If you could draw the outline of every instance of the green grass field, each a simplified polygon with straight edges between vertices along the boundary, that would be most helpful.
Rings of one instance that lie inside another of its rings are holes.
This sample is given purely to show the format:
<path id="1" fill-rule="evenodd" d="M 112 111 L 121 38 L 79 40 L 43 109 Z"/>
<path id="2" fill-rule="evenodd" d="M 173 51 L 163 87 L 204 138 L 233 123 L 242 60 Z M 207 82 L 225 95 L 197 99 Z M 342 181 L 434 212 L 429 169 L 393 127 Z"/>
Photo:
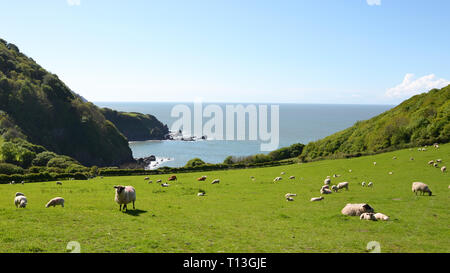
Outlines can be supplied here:
<path id="1" fill-rule="evenodd" d="M 429 147 L 427 151 L 404 150 L 353 159 L 333 160 L 268 168 L 177 174 L 178 180 L 165 189 L 155 182 L 160 178 L 165 182 L 170 175 L 152 176 L 153 184 L 148 184 L 142 176 L 97 178 L 86 181 L 64 181 L 60 187 L 54 182 L 7 185 L 0 185 L 0 252 L 69 252 L 66 248 L 69 241 L 79 241 L 82 252 L 366 252 L 367 242 L 379 241 L 382 252 L 450 252 L 449 175 L 427 164 L 429 160 L 442 158 L 443 164 L 449 167 L 450 143 L 437 149 Z M 356 217 L 343 216 L 340 211 L 348 203 L 363 203 L 369 203 L 375 210 L 391 216 L 391 221 L 364 221 Z M 119 207 L 114 201 L 114 185 L 133 185 L 137 191 L 136 211 L 120 212 Z M 344 181 L 350 181 L 349 191 L 342 191 L 328 195 L 320 202 L 309 202 L 310 198 L 320 196 L 319 190 L 326 175 L 341 174 L 339 178 L 332 178 L 332 184 Z M 431 187 L 434 196 L 417 196 L 410 190 L 413 181 L 422 181 Z M 24 192 L 28 199 L 28 206 L 24 209 L 16 209 L 13 203 L 15 192 Z M 58 195 L 66 199 L 65 207 L 45 208 L 46 201 Z M 287 202 L 283 196 L 289 192 L 298 194 L 294 202 Z M 361 181 L 373 181 L 374 188 L 361 187 Z M 196 178 L 202 175 L 208 175 L 207 182 L 197 182 Z M 272 182 L 283 170 L 285 174 L 280 182 Z M 206 197 L 196 196 L 200 188 L 206 191 Z M 220 184 L 212 185 L 211 180 L 220 178 Z M 288 180 L 289 175 L 297 176 L 295 180 Z M 250 176 L 256 176 L 255 182 L 251 180 Z"/>

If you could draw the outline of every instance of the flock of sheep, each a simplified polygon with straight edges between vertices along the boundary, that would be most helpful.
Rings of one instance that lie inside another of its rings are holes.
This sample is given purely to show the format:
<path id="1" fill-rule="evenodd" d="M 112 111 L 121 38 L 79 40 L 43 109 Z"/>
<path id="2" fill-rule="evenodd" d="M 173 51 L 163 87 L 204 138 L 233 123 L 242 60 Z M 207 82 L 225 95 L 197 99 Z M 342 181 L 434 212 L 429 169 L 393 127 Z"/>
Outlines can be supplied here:
<path id="1" fill-rule="evenodd" d="M 381 213 L 375 213 L 374 209 L 369 205 L 365 203 L 360 204 L 347 204 L 341 211 L 342 214 L 350 216 L 360 216 L 360 219 L 365 220 L 382 220 L 386 221 L 390 219 L 388 216 Z M 127 205 L 131 203 L 133 204 L 133 209 L 135 209 L 136 191 L 133 186 L 124 186 L 119 185 L 114 186 L 115 192 L 115 201 L 119 206 L 119 210 L 123 210 L 127 211 Z M 322 187 L 321 186 L 320 192 L 322 195 L 337 192 L 342 189 L 349 190 L 349 182 L 341 182 L 330 187 L 331 183 L 331 176 L 327 176 Z M 413 182 L 412 186 L 412 190 L 416 195 L 420 192 L 423 196 L 426 192 L 431 196 L 432 192 L 429 186 L 422 182 Z M 25 195 L 18 191 L 15 196 L 14 203 L 17 208 L 26 208 L 28 201 Z M 56 206 L 59 205 L 64 208 L 64 199 L 61 197 L 57 197 L 50 200 L 44 207 Z M 427 163 L 435 167 L 439 167 L 439 163 L 443 163 L 441 158 L 436 160 L 431 160 Z M 297 194 L 291 193 L 286 193 L 284 197 L 285 197 L 287 201 L 293 201 Z M 318 197 L 313 197 L 309 200 L 312 202 L 324 200 L 323 196 Z M 162 183 L 162 179 L 158 179 L 156 182 L 161 184 L 162 187 L 168 187 L 171 185 L 167 183 Z M 177 177 L 173 175 L 168 178 L 168 181 L 177 181 Z M 196 179 L 198 181 L 206 181 L 207 176 L 202 176 Z M 278 176 L 272 181 L 277 182 L 283 180 L 282 176 Z M 210 184 L 216 184 L 220 183 L 220 179 L 214 179 Z M 207 194 L 203 191 L 199 191 L 197 196 L 204 196 Z M 152 181 L 148 176 L 143 179 L 150 184 Z M 442 166 L 441 171 L 446 173 L 446 166 Z M 367 187 L 373 187 L 373 182 L 368 182 Z M 366 187 L 366 182 L 362 181 L 361 186 Z M 333 179 L 341 176 L 337 174 L 334 174 Z M 426 150 L 425 148 L 419 148 L 420 152 Z M 293 180 L 296 176 L 290 176 L 289 179 Z M 62 182 L 58 181 L 56 185 L 62 185 Z M 377 162 L 373 162 L 373 166 L 377 166 Z M 252 176 L 251 179 L 254 181 L 256 177 Z M 398 159 L 394 155 L 393 160 Z M 285 172 L 281 172 L 281 175 L 285 175 Z M 15 184 L 14 181 L 9 184 Z M 20 184 L 24 184 L 23 180 Z"/>

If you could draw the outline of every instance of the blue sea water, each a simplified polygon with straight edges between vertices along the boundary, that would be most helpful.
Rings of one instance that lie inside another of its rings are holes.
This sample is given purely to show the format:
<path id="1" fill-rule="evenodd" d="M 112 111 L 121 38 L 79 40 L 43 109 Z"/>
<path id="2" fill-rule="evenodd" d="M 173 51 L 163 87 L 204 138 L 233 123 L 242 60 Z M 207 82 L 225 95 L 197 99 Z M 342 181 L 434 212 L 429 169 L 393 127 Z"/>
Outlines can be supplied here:
<path id="1" fill-rule="evenodd" d="M 357 121 L 369 119 L 395 106 L 392 105 L 350 105 L 310 104 L 279 104 L 279 147 L 284 147 L 296 143 L 302 143 L 306 144 L 311 141 L 315 141 L 351 126 Z M 165 166 L 175 167 L 184 166 L 188 160 L 198 157 L 208 163 L 221 163 L 228 155 L 239 156 L 244 156 L 261 153 L 260 141 L 253 141 L 247 140 L 241 141 L 217 140 L 195 141 L 166 141 L 146 141 L 130 142 L 130 147 L 135 158 L 154 155 L 161 158 L 170 158 L 174 159 L 163 164 Z M 168 125 L 169 129 L 178 118 L 171 117 L 171 111 L 174 106 L 181 103 L 142 102 L 95 102 L 96 106 L 106 107 L 120 111 L 135 112 L 154 115 L 162 122 Z M 225 103 L 217 103 L 223 110 L 225 116 Z M 182 103 L 190 107 L 193 114 L 193 103 Z M 203 103 L 203 107 L 207 107 L 208 103 Z M 204 118 L 205 123 L 210 118 Z M 270 117 L 268 121 L 270 125 Z"/>

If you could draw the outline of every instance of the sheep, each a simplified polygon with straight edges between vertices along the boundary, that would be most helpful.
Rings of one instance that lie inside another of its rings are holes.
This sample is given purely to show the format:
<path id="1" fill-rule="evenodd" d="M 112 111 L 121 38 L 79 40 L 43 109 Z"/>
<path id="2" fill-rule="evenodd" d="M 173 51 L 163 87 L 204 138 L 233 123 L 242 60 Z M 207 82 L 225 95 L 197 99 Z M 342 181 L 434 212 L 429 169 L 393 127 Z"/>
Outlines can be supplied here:
<path id="1" fill-rule="evenodd" d="M 367 186 L 370 187 L 374 186 L 373 185 L 373 182 L 369 182 Z"/>
<path id="2" fill-rule="evenodd" d="M 430 160 L 428 163 L 429 165 L 433 165 L 434 164 L 434 160 Z"/>
<path id="3" fill-rule="evenodd" d="M 415 159 L 412 157 L 410 157 L 410 160 L 413 161 Z"/>
<path id="4" fill-rule="evenodd" d="M 382 213 L 375 213 L 374 215 L 377 220 L 389 221 L 387 220 L 391 219 L 386 215 Z"/>
<path id="5" fill-rule="evenodd" d="M 360 215 L 360 219 L 363 220 L 368 220 L 377 221 L 377 219 L 374 214 L 375 213 L 363 213 Z"/>
<path id="6" fill-rule="evenodd" d="M 155 182 L 160 183 L 163 181 L 160 179 L 159 179 Z"/>
<path id="7" fill-rule="evenodd" d="M 206 193 L 204 192 L 200 192 L 196 195 L 199 196 L 205 196 Z"/>
<path id="8" fill-rule="evenodd" d="M 284 175 L 285 173 L 286 172 L 281 172 L 281 175 Z"/>
<path id="9" fill-rule="evenodd" d="M 24 185 L 26 183 L 23 181 L 21 181 L 21 184 Z"/>
<path id="10" fill-rule="evenodd" d="M 331 179 L 330 178 L 326 178 L 324 181 L 325 186 L 326 185 L 329 185 L 331 183 Z"/>
<path id="11" fill-rule="evenodd" d="M 310 202 L 311 201 L 312 202 L 316 201 L 320 201 L 324 199 L 325 198 L 321 196 L 319 197 L 315 197 L 311 198 Z"/>
<path id="12" fill-rule="evenodd" d="M 433 166 L 437 168 L 438 166 L 439 168 L 438 164 L 439 163 L 434 163 Z"/>
<path id="13" fill-rule="evenodd" d="M 46 204 L 45 208 L 46 207 L 47 208 L 51 206 L 55 207 L 57 205 L 62 205 L 60 206 L 64 207 L 64 199 L 61 197 L 57 197 L 52 199 Z"/>
<path id="14" fill-rule="evenodd" d="M 329 189 L 329 185 L 325 185 L 320 188 L 322 189 L 326 189 L 324 188 Z"/>
<path id="15" fill-rule="evenodd" d="M 334 179 L 335 178 L 339 177 L 341 176 L 337 174 L 333 174 Z"/>
<path id="16" fill-rule="evenodd" d="M 377 162 L 373 162 L 373 165 L 376 166 Z"/>
<path id="17" fill-rule="evenodd" d="M 393 160 L 396 160 L 398 158 L 395 156 L 394 155 Z"/>
<path id="18" fill-rule="evenodd" d="M 149 177 L 145 177 L 144 180 L 149 180 L 150 178 Z"/>
<path id="19" fill-rule="evenodd" d="M 441 163 L 442 161 L 442 159 L 437 159 L 436 162 Z"/>
<path id="20" fill-rule="evenodd" d="M 149 180 L 148 183 L 149 184 L 153 183 L 153 181 L 151 180 Z"/>
<path id="21" fill-rule="evenodd" d="M 286 193 L 288 194 L 285 194 L 285 198 L 287 198 L 297 196 L 297 194 L 290 193 Z"/>
<path id="22" fill-rule="evenodd" d="M 346 188 L 347 191 L 348 189 L 349 182 L 342 182 L 338 184 L 337 183 L 337 188 L 339 189 Z"/>
<path id="23" fill-rule="evenodd" d="M 115 190 L 115 202 L 120 205 L 119 206 L 119 211 L 122 211 L 122 204 L 124 210 L 127 211 L 127 204 L 131 203 L 132 201 L 133 205 L 133 209 L 135 209 L 136 193 L 136 189 L 132 186 L 126 186 L 116 185 L 118 186 L 114 186 Z"/>
<path id="24" fill-rule="evenodd" d="M 56 185 L 62 185 L 62 182 L 58 181 L 57 180 Z"/>
<path id="25" fill-rule="evenodd" d="M 333 185 L 331 188 L 332 191 L 338 192 L 339 189 L 338 188 L 336 185 Z"/>
<path id="26" fill-rule="evenodd" d="M 207 177 L 206 176 L 202 176 L 202 177 L 197 178 L 197 181 L 205 181 Z"/>
<path id="27" fill-rule="evenodd" d="M 332 192 L 330 189 L 326 188 L 322 188 L 320 191 L 321 194 L 331 194 Z"/>
<path id="28" fill-rule="evenodd" d="M 282 177 L 277 177 L 272 181 L 276 182 L 282 180 Z"/>
<path id="29" fill-rule="evenodd" d="M 426 192 L 428 192 L 430 197 L 432 194 L 432 192 L 427 184 L 420 182 L 413 182 L 412 185 L 412 192 L 415 192 L 416 196 L 418 191 L 422 193 L 422 195 Z"/>
<path id="30" fill-rule="evenodd" d="M 394 173 L 391 171 L 387 174 L 392 175 Z"/>
<path id="31" fill-rule="evenodd" d="M 253 176 L 249 177 L 252 179 L 255 179 L 255 177 Z"/>
<path id="32" fill-rule="evenodd" d="M 361 184 L 363 188 L 364 187 L 366 186 L 366 182 L 363 181 Z"/>
<path id="33" fill-rule="evenodd" d="M 291 180 L 296 178 L 294 177 L 296 176 L 290 176 L 289 179 L 291 179 Z"/>
<path id="34" fill-rule="evenodd" d="M 349 170 L 350 174 L 352 171 L 350 168 Z"/>
<path id="35" fill-rule="evenodd" d="M 374 209 L 369 205 L 365 203 L 357 204 L 350 204 L 350 203 L 346 205 L 341 211 L 342 214 L 350 216 L 359 216 L 362 214 L 367 212 L 372 213 L 374 212 Z"/>
<path id="36" fill-rule="evenodd" d="M 286 200 L 289 201 L 293 201 L 295 200 L 291 197 L 287 197 Z"/>
<path id="37" fill-rule="evenodd" d="M 11 184 L 15 184 L 15 181 L 12 181 Z"/>
<path id="38" fill-rule="evenodd" d="M 220 183 L 220 180 L 218 179 L 214 179 L 216 180 L 213 180 L 211 184 L 216 184 Z"/>
<path id="39" fill-rule="evenodd" d="M 171 185 L 167 183 L 164 183 L 160 185 L 163 187 L 168 187 Z"/>
<path id="40" fill-rule="evenodd" d="M 446 166 L 443 166 L 441 169 L 442 172 L 445 172 L 446 170 Z"/>
<path id="41" fill-rule="evenodd" d="M 169 181 L 176 181 L 177 179 L 178 178 L 174 175 L 173 175 L 169 177 L 168 180 Z"/>
<path id="42" fill-rule="evenodd" d="M 16 208 L 25 208 L 27 204 L 27 198 L 23 195 L 18 195 L 20 196 L 16 196 L 14 200 L 14 205 L 15 203 Z"/>
<path id="43" fill-rule="evenodd" d="M 16 192 L 15 196 L 17 197 L 18 196 L 26 196 L 24 194 L 20 192 Z"/>

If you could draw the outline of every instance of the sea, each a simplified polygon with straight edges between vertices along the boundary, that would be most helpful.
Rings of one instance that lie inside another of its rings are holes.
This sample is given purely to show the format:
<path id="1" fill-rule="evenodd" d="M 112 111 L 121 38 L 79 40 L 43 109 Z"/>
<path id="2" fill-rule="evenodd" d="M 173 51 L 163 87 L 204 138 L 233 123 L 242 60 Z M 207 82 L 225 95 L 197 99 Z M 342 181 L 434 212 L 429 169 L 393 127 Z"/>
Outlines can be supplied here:
<path id="1" fill-rule="evenodd" d="M 277 105 L 279 110 L 279 139 L 277 148 L 285 147 L 295 143 L 301 143 L 306 144 L 320 139 L 351 126 L 358 121 L 369 119 L 396 106 L 393 105 L 382 105 L 306 104 L 282 103 L 280 104 L 262 104 L 268 106 L 267 121 L 270 133 L 271 115 L 271 105 Z M 257 140 L 249 140 L 249 124 L 247 115 L 245 140 L 213 140 L 183 141 L 179 140 L 145 141 L 137 141 L 129 142 L 134 158 L 146 157 L 152 155 L 156 156 L 157 162 L 148 168 L 154 169 L 162 166 L 179 167 L 184 166 L 191 158 L 200 158 L 207 163 L 222 163 L 227 156 L 234 156 L 238 157 L 270 152 L 261 150 L 261 143 L 267 143 L 258 137 Z M 172 108 L 178 105 L 188 106 L 192 114 L 191 120 L 194 124 L 194 103 L 170 102 L 93 102 L 100 107 L 107 107 L 118 111 L 135 112 L 154 115 L 159 120 L 168 126 L 170 131 L 172 125 L 181 117 L 171 117 Z M 202 110 L 209 105 L 217 105 L 222 109 L 224 118 L 226 117 L 226 105 L 237 106 L 237 103 L 202 103 Z M 241 103 L 245 107 L 253 105 L 259 110 L 261 104 Z M 210 117 L 203 117 L 203 125 L 210 119 Z M 226 131 L 225 120 L 223 130 Z"/>

